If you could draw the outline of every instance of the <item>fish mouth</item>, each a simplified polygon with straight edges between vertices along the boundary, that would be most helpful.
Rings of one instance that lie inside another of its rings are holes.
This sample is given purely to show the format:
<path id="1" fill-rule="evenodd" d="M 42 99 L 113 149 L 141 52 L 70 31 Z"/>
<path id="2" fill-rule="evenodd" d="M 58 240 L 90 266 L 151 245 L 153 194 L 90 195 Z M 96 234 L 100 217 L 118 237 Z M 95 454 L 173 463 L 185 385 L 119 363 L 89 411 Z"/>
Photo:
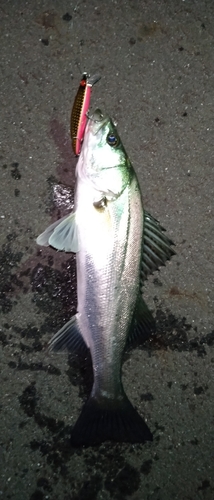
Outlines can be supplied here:
<path id="1" fill-rule="evenodd" d="M 103 126 L 109 121 L 109 117 L 105 114 L 103 114 L 101 110 L 98 107 L 92 114 L 88 113 L 87 112 L 87 116 L 89 121 L 89 126 L 92 130 L 93 127 L 93 134 L 96 135 Z M 91 121 L 91 125 L 90 123 Z"/>

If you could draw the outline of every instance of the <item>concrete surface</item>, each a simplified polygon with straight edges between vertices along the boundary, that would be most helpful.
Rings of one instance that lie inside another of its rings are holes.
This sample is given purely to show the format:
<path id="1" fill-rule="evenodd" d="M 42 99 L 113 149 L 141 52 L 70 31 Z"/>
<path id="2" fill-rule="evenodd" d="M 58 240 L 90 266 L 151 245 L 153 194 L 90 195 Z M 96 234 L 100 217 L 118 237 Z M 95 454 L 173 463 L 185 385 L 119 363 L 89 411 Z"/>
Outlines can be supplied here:
<path id="1" fill-rule="evenodd" d="M 1 399 L 0 438 L 1 448 L 0 489 L 3 500 L 88 500 L 131 499 L 135 500 L 214 499 L 214 432 L 213 365 L 214 361 L 213 274 L 213 215 L 214 169 L 213 164 L 214 0 L 158 0 L 60 1 L 22 1 L 2 0 L 0 4 L 1 21 L 1 138 L 0 258 L 1 278 Z M 124 385 L 131 400 L 145 418 L 154 434 L 154 442 L 143 446 L 106 443 L 97 448 L 74 450 L 69 445 L 70 430 L 77 418 L 88 391 L 90 373 L 86 365 L 68 357 L 46 353 L 43 346 L 76 309 L 75 256 L 37 248 L 35 238 L 49 224 L 72 207 L 72 192 L 63 186 L 73 189 L 75 160 L 71 151 L 69 133 L 70 110 L 77 90 L 81 74 L 85 70 L 91 73 L 99 72 L 103 77 L 93 90 L 92 107 L 100 106 L 117 120 L 119 133 L 139 177 L 146 209 L 158 218 L 176 244 L 176 255 L 166 267 L 150 278 L 145 288 L 145 299 L 157 318 L 157 334 L 145 344 L 126 355 L 123 370 Z"/>

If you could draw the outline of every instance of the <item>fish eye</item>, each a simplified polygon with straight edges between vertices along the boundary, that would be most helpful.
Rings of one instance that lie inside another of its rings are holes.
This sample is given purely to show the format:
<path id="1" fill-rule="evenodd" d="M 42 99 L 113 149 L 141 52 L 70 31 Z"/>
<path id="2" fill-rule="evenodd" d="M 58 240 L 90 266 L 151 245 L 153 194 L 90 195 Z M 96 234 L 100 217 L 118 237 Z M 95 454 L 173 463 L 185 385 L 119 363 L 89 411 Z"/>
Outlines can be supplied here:
<path id="1" fill-rule="evenodd" d="M 112 132 L 111 132 L 107 135 L 107 139 L 106 139 L 108 144 L 113 147 L 117 146 L 119 142 L 119 140 L 117 136 Z"/>

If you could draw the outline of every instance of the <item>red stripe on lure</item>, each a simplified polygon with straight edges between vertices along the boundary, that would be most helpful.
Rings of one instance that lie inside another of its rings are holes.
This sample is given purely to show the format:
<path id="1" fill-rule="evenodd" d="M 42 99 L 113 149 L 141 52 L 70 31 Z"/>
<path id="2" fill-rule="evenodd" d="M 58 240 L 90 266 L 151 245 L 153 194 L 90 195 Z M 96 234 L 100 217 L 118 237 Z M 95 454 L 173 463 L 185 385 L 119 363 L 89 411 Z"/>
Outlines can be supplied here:
<path id="1" fill-rule="evenodd" d="M 80 82 L 79 88 L 75 98 L 71 114 L 71 122 L 70 127 L 72 143 L 72 147 L 75 155 L 79 155 L 81 150 L 81 145 L 83 140 L 87 119 L 87 113 L 89 109 L 90 103 L 91 92 L 92 86 L 101 78 L 97 74 L 91 77 L 87 73 L 83 73 L 82 78 Z"/>

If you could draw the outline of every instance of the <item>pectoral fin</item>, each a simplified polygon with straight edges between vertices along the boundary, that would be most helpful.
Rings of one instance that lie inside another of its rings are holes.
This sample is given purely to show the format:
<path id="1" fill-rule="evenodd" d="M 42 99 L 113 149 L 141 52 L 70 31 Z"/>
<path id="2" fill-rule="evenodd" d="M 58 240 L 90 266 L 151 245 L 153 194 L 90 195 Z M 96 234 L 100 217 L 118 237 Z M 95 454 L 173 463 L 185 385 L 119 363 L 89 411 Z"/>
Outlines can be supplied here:
<path id="1" fill-rule="evenodd" d="M 73 213 L 68 216 L 66 216 L 51 225 L 38 237 L 36 241 L 38 245 L 45 246 L 52 246 L 58 250 L 62 250 L 66 252 L 79 252 L 78 233 L 77 225 L 75 219 L 75 213 Z"/>

